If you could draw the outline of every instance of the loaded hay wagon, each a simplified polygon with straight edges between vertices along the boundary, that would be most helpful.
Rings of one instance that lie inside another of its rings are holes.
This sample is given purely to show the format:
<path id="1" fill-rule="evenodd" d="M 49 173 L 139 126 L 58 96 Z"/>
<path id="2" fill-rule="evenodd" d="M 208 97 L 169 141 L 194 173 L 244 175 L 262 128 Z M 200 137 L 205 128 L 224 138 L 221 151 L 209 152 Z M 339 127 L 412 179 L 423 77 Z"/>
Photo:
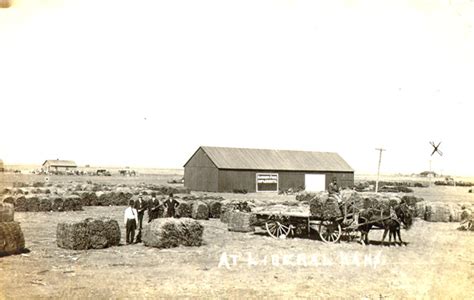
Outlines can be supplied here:
<path id="1" fill-rule="evenodd" d="M 353 240 L 360 232 L 360 230 L 368 225 L 383 222 L 392 218 L 391 216 L 382 213 L 369 220 L 359 215 L 360 210 L 354 201 L 347 204 L 347 207 L 344 218 L 344 210 L 343 205 L 338 204 L 337 199 L 330 197 L 314 197 L 310 203 L 310 212 L 278 211 L 261 211 L 255 214 L 257 220 L 256 225 L 261 227 L 272 237 L 278 239 L 283 239 L 293 236 L 306 236 L 310 238 L 319 236 L 322 241 L 326 243 L 335 243 L 341 240 L 341 237 L 346 236 L 348 240 Z M 372 228 L 376 230 L 382 228 Z"/>

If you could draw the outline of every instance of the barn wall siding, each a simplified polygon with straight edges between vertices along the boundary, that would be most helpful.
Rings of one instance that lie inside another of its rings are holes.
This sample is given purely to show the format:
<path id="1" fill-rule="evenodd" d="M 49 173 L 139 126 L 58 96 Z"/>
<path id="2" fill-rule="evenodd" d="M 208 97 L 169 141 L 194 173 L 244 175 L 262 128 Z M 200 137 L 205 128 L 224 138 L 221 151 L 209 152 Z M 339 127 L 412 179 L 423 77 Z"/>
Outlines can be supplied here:
<path id="1" fill-rule="evenodd" d="M 248 192 L 256 192 L 256 171 L 227 170 L 219 170 L 219 176 L 218 192 L 232 192 L 237 189 L 240 190 L 245 190 Z"/>
<path id="2" fill-rule="evenodd" d="M 205 153 L 201 150 L 198 150 L 188 162 L 185 167 L 184 178 L 184 186 L 192 190 L 199 191 L 218 192 L 218 170 L 213 163 Z"/>
<path id="3" fill-rule="evenodd" d="M 256 173 L 277 173 L 279 176 L 279 190 L 299 189 L 305 186 L 305 174 L 326 174 L 326 190 L 333 177 L 336 177 L 340 187 L 352 187 L 354 184 L 354 173 L 316 172 L 304 172 L 276 171 L 278 170 L 270 171 L 267 170 L 263 171 L 241 170 L 219 170 L 218 181 L 218 192 L 231 192 L 237 189 L 241 190 L 245 189 L 249 192 L 256 192 Z"/>

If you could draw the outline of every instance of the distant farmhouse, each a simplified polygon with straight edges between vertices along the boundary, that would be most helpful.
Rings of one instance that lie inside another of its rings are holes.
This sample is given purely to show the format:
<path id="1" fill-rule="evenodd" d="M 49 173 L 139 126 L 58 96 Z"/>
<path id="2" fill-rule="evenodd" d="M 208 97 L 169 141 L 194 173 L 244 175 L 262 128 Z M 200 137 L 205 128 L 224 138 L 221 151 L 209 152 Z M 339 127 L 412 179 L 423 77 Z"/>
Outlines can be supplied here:
<path id="1" fill-rule="evenodd" d="M 4 164 L 2 160 L 0 158 L 0 172 L 4 172 Z"/>
<path id="2" fill-rule="evenodd" d="M 285 191 L 291 189 L 297 190 L 304 189 L 308 191 L 325 191 L 330 183 L 335 177 L 340 187 L 351 187 L 354 183 L 354 170 L 336 153 L 280 150 L 212 147 L 201 146 L 184 165 L 184 186 L 195 191 L 224 192 L 232 192 L 239 191 L 256 192 Z"/>
<path id="3" fill-rule="evenodd" d="M 58 159 L 54 160 L 47 160 L 42 164 L 43 171 L 48 172 L 54 173 L 55 172 L 63 172 L 71 170 L 76 170 L 77 166 L 75 162 L 70 160 L 61 160 Z"/>

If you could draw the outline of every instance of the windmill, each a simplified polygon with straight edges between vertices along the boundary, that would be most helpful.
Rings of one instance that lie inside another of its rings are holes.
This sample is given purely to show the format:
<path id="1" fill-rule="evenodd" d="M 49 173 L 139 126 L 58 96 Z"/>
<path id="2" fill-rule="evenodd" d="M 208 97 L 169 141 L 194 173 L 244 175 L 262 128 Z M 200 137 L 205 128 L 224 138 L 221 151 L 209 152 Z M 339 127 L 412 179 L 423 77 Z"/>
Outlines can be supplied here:
<path id="1" fill-rule="evenodd" d="M 433 151 L 431 153 L 430 157 L 431 157 L 436 153 L 440 156 L 444 155 L 443 154 L 439 147 L 441 143 L 441 141 L 436 145 L 433 141 L 429 141 L 430 145 L 433 147 Z M 432 167 L 431 165 L 432 161 L 431 159 L 429 160 L 430 166 L 430 170 L 429 168 L 430 174 L 429 173 L 430 181 L 430 187 L 431 185 L 431 177 L 433 176 L 432 171 Z"/>
<path id="2" fill-rule="evenodd" d="M 441 143 L 441 140 L 436 146 L 435 143 L 431 141 L 430 144 L 431 146 L 432 144 L 433 150 L 431 154 L 432 157 L 435 153 L 438 153 L 441 157 L 443 154 L 439 148 L 439 147 Z"/>

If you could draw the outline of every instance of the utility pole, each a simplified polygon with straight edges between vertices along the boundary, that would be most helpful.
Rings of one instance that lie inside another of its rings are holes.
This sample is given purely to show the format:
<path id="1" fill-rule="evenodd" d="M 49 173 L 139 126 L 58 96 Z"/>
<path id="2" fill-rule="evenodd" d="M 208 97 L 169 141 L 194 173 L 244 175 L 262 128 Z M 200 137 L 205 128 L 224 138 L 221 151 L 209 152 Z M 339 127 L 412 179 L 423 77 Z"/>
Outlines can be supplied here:
<path id="1" fill-rule="evenodd" d="M 429 163 L 429 175 L 428 173 L 429 181 L 429 187 L 433 186 L 432 185 L 432 179 L 433 175 L 432 170 L 432 161 L 430 158 Z"/>
<path id="2" fill-rule="evenodd" d="M 382 148 L 376 148 L 377 151 L 379 151 L 379 158 L 378 167 L 377 178 L 376 182 L 375 193 L 379 192 L 378 191 L 379 180 L 380 170 L 382 156 L 382 152 L 386 150 Z"/>

